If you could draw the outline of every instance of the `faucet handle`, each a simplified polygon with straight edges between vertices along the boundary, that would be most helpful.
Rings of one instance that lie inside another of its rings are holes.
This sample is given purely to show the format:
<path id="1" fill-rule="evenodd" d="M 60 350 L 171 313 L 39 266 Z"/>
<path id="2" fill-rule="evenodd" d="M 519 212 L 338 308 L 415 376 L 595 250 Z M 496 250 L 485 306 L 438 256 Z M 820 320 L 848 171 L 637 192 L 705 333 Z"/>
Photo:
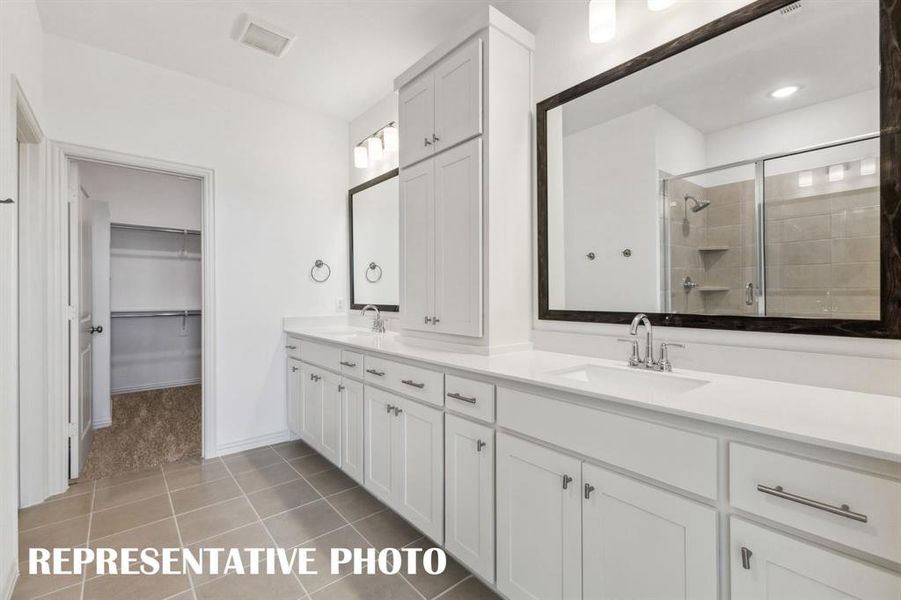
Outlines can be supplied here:
<path id="1" fill-rule="evenodd" d="M 631 355 L 628 360 L 628 365 L 634 367 L 640 365 L 641 363 L 639 351 L 639 343 L 637 338 L 617 338 L 617 342 L 628 343 L 632 345 L 631 349 L 632 351 Z"/>
<path id="2" fill-rule="evenodd" d="M 668 348 L 686 348 L 684 344 L 672 342 L 662 342 L 660 345 L 660 359 L 658 364 L 661 371 L 672 372 L 672 364 L 669 360 L 668 355 Z"/>

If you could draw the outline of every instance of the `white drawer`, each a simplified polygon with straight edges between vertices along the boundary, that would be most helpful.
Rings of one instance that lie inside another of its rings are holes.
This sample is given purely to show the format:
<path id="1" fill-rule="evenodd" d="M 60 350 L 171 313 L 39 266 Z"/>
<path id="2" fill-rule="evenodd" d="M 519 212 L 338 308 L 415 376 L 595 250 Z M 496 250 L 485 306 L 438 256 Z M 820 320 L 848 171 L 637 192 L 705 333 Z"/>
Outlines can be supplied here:
<path id="1" fill-rule="evenodd" d="M 494 422 L 495 418 L 495 386 L 489 383 L 463 378 L 447 374 L 445 384 L 445 402 L 448 409 L 483 421 Z"/>
<path id="2" fill-rule="evenodd" d="M 304 340 L 300 346 L 300 357 L 305 362 L 317 365 L 337 372 L 339 370 L 341 357 L 341 350 L 337 347 Z"/>
<path id="3" fill-rule="evenodd" d="M 735 507 L 896 562 L 901 562 L 901 483 L 837 466 L 760 449 L 732 442 L 730 446 L 730 502 Z"/>
<path id="4" fill-rule="evenodd" d="M 410 397 L 439 406 L 443 406 L 444 388 L 444 377 L 443 373 L 371 356 L 365 356 L 365 381 L 380 385 Z"/>
<path id="5" fill-rule="evenodd" d="M 340 367 L 341 373 L 347 375 L 358 378 L 362 378 L 364 373 L 364 360 L 362 354 L 357 353 L 342 349 L 341 354 Z"/>
<path id="6" fill-rule="evenodd" d="M 291 337 L 287 337 L 285 348 L 288 357 L 298 359 L 302 358 L 301 357 L 300 349 L 301 345 L 301 341 L 299 339 Z"/>
<path id="7" fill-rule="evenodd" d="M 497 421 L 499 425 L 574 451 L 711 499 L 717 499 L 717 440 L 712 437 L 673 428 L 584 406 L 499 387 L 497 391 Z"/>

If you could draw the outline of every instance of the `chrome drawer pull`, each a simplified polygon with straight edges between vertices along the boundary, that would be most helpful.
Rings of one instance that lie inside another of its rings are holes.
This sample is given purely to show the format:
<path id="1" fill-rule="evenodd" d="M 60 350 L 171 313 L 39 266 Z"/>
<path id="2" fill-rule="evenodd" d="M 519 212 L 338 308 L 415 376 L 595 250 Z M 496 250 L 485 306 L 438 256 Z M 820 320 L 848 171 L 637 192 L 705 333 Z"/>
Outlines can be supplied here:
<path id="1" fill-rule="evenodd" d="M 378 371 L 374 369 L 367 369 L 366 372 L 380 377 L 385 375 L 385 372 L 381 371 Z"/>
<path id="2" fill-rule="evenodd" d="M 473 397 L 467 397 L 460 394 L 451 392 L 446 394 L 449 398 L 458 400 L 472 404 L 477 404 L 477 398 Z"/>
<path id="3" fill-rule="evenodd" d="M 844 504 L 839 507 L 803 497 L 792 493 L 785 492 L 782 486 L 770 487 L 758 483 L 757 488 L 760 492 L 831 513 L 840 516 L 864 523 L 868 523 L 868 517 L 863 514 L 851 511 L 849 505 Z"/>
<path id="4" fill-rule="evenodd" d="M 749 571 L 751 567 L 750 563 L 750 559 L 753 553 L 749 548 L 743 546 L 740 550 L 741 554 L 741 558 L 742 568 Z"/>
<path id="5" fill-rule="evenodd" d="M 352 368 L 353 368 L 357 366 L 356 363 L 349 362 L 345 361 L 341 361 L 340 364 L 347 367 Z"/>
<path id="6" fill-rule="evenodd" d="M 418 383 L 411 380 L 402 380 L 401 382 L 406 385 L 421 389 L 425 387 L 425 383 Z"/>
<path id="7" fill-rule="evenodd" d="M 482 448 L 486 446 L 488 444 L 487 443 L 481 440 L 477 440 L 477 452 L 481 452 Z"/>
<path id="8" fill-rule="evenodd" d="M 564 490 L 568 489 L 568 485 L 573 481 L 572 477 L 564 473 L 563 478 L 563 484 L 562 486 Z"/>
<path id="9" fill-rule="evenodd" d="M 297 348 L 297 346 L 295 345 L 286 345 L 285 348 L 291 350 L 296 350 Z"/>

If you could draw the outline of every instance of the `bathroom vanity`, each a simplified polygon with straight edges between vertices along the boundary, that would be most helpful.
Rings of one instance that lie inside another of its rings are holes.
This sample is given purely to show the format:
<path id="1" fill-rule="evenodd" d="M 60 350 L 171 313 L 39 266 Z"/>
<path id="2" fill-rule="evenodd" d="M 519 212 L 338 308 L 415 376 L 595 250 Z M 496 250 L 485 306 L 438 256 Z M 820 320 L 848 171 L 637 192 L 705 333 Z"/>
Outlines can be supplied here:
<path id="1" fill-rule="evenodd" d="M 695 372 L 660 373 L 631 369 L 623 362 L 537 351 L 485 356 L 413 345 L 397 336 L 352 329 L 319 329 L 294 325 L 286 319 L 290 431 L 316 449 L 507 598 L 732 598 L 738 600 L 779 597 L 896 599 L 901 591 L 901 398 Z"/>

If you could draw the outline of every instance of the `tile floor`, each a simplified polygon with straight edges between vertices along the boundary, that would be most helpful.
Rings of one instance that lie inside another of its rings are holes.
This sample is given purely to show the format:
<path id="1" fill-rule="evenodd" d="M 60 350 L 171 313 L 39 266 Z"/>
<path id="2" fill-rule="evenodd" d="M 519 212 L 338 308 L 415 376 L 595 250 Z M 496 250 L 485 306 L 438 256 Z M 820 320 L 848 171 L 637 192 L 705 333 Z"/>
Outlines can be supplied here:
<path id="1" fill-rule="evenodd" d="M 19 556 L 27 558 L 29 547 L 219 547 L 226 548 L 307 546 L 317 548 L 317 575 L 202 575 L 98 576 L 93 571 L 80 576 L 29 576 L 26 562 L 20 563 L 21 575 L 12 598 L 45 598 L 49 600 L 161 599 L 194 600 L 284 599 L 343 600 L 479 600 L 497 597 L 451 558 L 443 575 L 352 575 L 346 570 L 331 576 L 327 564 L 330 547 L 428 547 L 429 543 L 421 534 L 303 442 L 290 442 L 205 461 L 196 459 L 73 485 L 66 493 L 19 512 Z"/>

